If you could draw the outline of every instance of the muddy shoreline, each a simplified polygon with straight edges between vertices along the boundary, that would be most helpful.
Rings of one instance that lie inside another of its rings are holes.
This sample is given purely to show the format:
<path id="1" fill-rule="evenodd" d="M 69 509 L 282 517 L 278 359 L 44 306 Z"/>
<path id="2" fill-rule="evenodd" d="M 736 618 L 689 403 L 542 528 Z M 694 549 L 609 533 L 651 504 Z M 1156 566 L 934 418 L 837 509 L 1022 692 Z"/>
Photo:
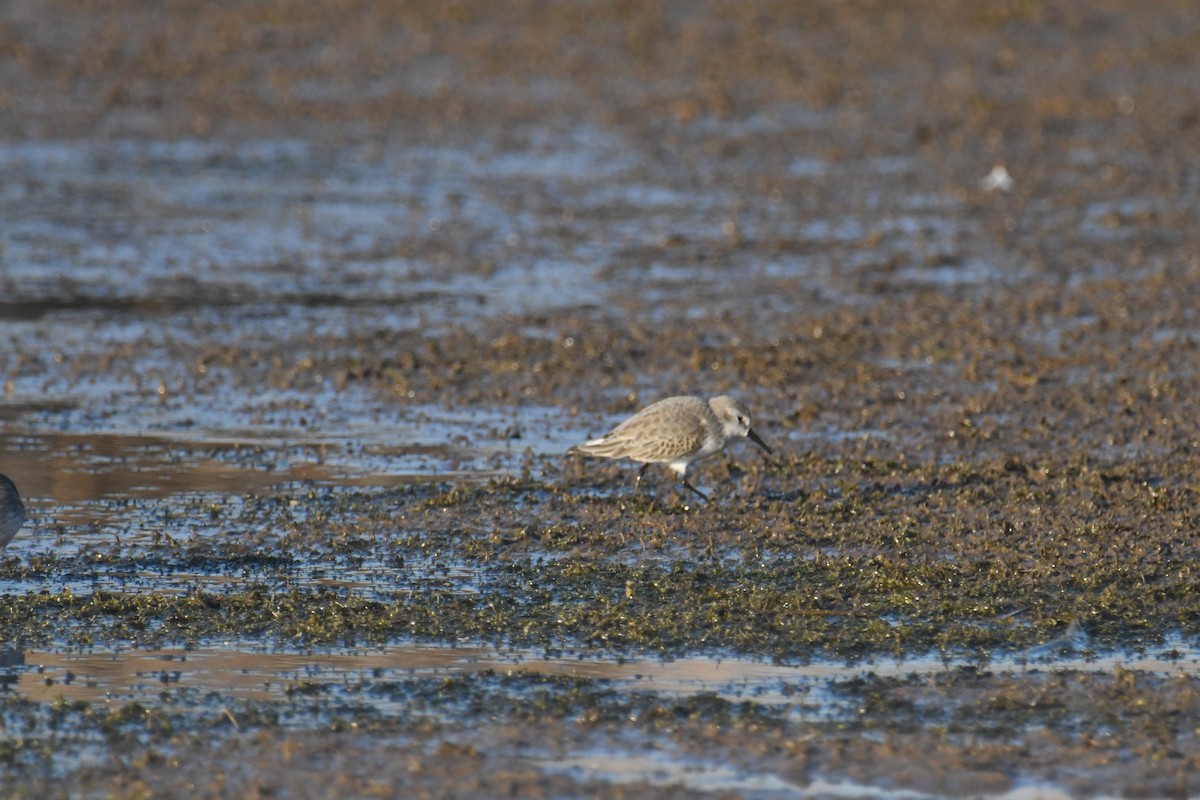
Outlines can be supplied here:
<path id="1" fill-rule="evenodd" d="M 99 4 L 15 2 L 0 13 L 0 467 L 24 493 L 31 520 L 0 556 L 0 775 L 15 797 L 197 796 L 986 797 L 1192 796 L 1196 794 L 1197 516 L 1200 265 L 1196 12 L 1172 2 L 920 3 L 518 5 L 256 2 L 152 7 L 115 0 Z M 694 478 L 716 501 L 700 508 L 661 471 L 635 499 L 630 466 L 574 459 L 565 450 L 663 395 L 741 395 L 775 456 L 741 446 L 699 464 Z"/>

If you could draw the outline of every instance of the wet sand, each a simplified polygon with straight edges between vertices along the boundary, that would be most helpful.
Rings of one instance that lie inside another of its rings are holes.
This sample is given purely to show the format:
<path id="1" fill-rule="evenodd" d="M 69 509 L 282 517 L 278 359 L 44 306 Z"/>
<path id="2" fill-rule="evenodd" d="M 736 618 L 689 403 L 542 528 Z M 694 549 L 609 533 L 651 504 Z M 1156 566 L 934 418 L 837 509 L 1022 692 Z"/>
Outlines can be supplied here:
<path id="1" fill-rule="evenodd" d="M 613 5 L 294 3 L 146 6 L 115 0 L 99 4 L 13 2 L 0 12 L 0 469 L 20 486 L 32 519 L 0 556 L 0 774 L 18 796 L 839 797 L 1191 796 L 1197 793 L 1197 437 L 1200 193 L 1195 11 L 1179 3 Z M 566 457 L 565 450 L 663 395 L 732 393 L 745 399 L 775 456 L 741 445 L 697 465 L 692 480 L 715 499 L 700 507 L 661 469 L 632 496 L 633 467 Z"/>

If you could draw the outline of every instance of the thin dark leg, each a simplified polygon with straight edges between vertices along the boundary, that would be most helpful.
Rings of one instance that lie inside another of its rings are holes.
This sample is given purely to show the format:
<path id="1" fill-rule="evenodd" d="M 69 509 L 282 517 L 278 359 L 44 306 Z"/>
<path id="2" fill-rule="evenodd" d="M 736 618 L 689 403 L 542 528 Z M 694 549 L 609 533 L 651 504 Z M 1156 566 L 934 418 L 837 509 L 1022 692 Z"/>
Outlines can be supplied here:
<path id="1" fill-rule="evenodd" d="M 643 476 L 650 464 L 648 461 L 639 468 L 635 481 L 635 490 L 632 496 L 636 497 L 640 488 L 640 484 Z"/>
<path id="2" fill-rule="evenodd" d="M 681 477 L 682 484 L 708 503 L 709 497 L 692 485 L 685 477 Z"/>

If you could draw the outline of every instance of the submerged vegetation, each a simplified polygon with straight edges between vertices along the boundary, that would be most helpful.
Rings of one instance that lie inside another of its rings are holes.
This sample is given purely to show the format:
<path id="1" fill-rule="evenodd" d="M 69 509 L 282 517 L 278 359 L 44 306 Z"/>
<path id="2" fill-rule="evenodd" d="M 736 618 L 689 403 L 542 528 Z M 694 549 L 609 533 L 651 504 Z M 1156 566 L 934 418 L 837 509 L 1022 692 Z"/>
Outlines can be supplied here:
<path id="1" fill-rule="evenodd" d="M 632 497 L 624 471 L 560 480 L 505 480 L 479 484 L 413 486 L 391 491 L 320 490 L 294 495 L 244 497 L 233 520 L 211 519 L 239 533 L 104 546 L 77 556 L 46 554 L 0 561 L 0 579 L 44 588 L 0 597 L 9 641 L 41 646 L 58 641 L 73 646 L 122 641 L 144 647 L 190 645 L 242 635 L 302 648 L 421 641 L 482 641 L 506 646 L 615 655 L 652 651 L 667 655 L 732 652 L 789 660 L 880 656 L 1009 654 L 1053 638 L 1075 621 L 1102 647 L 1146 646 L 1176 633 L 1192 636 L 1200 616 L 1194 540 L 1185 535 L 1196 505 L 1192 488 L 1148 481 L 1138 467 L 1070 461 L 1030 464 L 1010 460 L 933 466 L 900 463 L 777 461 L 718 477 L 725 498 L 699 508 L 664 486 L 661 497 Z"/>

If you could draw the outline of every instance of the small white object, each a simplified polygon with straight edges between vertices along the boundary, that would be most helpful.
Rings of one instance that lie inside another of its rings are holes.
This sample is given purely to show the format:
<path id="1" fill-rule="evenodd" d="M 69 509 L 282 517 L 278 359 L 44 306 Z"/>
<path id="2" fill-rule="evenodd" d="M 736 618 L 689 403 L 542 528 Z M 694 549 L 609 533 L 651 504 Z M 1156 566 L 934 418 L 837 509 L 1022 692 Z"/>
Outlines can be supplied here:
<path id="1" fill-rule="evenodd" d="M 1013 188 L 1014 184 L 1014 180 L 1004 166 L 997 164 L 986 176 L 979 181 L 979 185 L 982 190 L 988 192 L 997 190 L 1007 192 Z"/>

